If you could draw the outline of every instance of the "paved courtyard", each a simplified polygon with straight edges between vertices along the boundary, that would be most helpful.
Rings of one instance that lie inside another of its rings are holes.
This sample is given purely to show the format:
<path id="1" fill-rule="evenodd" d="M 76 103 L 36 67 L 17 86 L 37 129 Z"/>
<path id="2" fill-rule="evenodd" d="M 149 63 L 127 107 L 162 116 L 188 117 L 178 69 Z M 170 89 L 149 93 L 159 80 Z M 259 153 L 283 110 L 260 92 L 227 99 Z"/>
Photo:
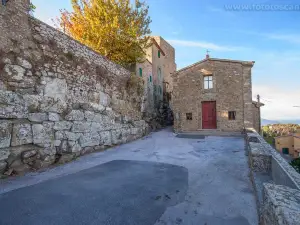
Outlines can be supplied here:
<path id="1" fill-rule="evenodd" d="M 253 190 L 249 177 L 249 170 L 244 148 L 244 139 L 240 137 L 221 137 L 177 138 L 168 128 L 133 142 L 113 148 L 105 152 L 95 153 L 82 157 L 71 163 L 38 173 L 27 174 L 27 176 L 0 181 L 0 224 L 21 225 L 70 225 L 80 224 L 123 225 L 171 225 L 176 224 L 199 225 L 258 225 L 256 205 Z"/>

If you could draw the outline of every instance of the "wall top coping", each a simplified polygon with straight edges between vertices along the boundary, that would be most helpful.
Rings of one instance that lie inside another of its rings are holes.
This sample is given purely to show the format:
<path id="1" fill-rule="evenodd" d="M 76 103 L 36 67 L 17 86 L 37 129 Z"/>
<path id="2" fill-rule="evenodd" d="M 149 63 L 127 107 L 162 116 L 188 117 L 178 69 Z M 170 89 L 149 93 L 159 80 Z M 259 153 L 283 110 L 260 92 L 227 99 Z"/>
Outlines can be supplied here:
<path id="1" fill-rule="evenodd" d="M 251 133 L 246 133 L 247 140 L 251 137 L 255 137 L 259 139 L 260 143 L 248 143 L 248 144 L 250 148 L 251 154 L 257 154 L 261 155 L 272 156 L 273 159 L 277 161 L 277 162 L 294 183 L 296 187 L 300 190 L 300 174 L 283 158 L 282 157 L 276 150 L 263 139 L 263 137 L 258 134 L 255 130 L 256 129 L 251 128 Z"/>

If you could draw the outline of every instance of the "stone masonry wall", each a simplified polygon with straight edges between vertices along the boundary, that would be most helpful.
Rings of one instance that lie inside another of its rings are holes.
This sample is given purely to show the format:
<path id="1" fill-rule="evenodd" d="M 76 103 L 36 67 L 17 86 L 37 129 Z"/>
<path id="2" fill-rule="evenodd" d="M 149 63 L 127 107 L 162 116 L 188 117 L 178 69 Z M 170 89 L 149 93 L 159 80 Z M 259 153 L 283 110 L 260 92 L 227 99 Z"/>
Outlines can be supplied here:
<path id="1" fill-rule="evenodd" d="M 176 71 L 175 54 L 175 49 L 166 41 L 161 37 L 159 36 L 155 36 L 153 37 L 163 50 L 165 54 L 164 59 L 163 78 L 166 85 L 166 90 L 163 91 L 170 93 L 173 89 L 173 83 L 171 75 L 173 73 Z"/>
<path id="2" fill-rule="evenodd" d="M 244 75 L 251 76 L 251 66 L 241 64 L 242 63 L 210 59 L 198 64 L 187 68 L 174 74 L 173 78 L 174 82 L 173 90 L 172 105 L 175 119 L 174 124 L 175 131 L 196 131 L 202 129 L 202 101 L 216 101 L 217 119 L 217 129 L 228 131 L 242 131 L 244 127 L 245 112 L 244 111 L 245 102 L 244 95 L 244 84 L 245 86 Z M 203 82 L 205 73 L 211 73 L 213 77 L 213 89 L 204 89 L 204 82 Z M 236 111 L 236 120 L 228 120 L 228 111 Z M 192 120 L 186 120 L 186 113 L 192 113 Z M 251 92 L 251 82 L 246 91 L 247 93 Z M 252 107 L 251 110 L 247 115 L 251 115 L 251 124 L 252 122 Z"/>
<path id="3" fill-rule="evenodd" d="M 0 6 L 0 21 L 1 38 L 5 37 L 5 42 L 0 42 L 0 174 L 4 173 L 8 175 L 41 168 L 56 163 L 63 163 L 84 154 L 103 149 L 139 138 L 147 132 L 148 126 L 142 118 L 141 107 L 143 93 L 139 93 L 138 88 L 134 86 L 129 86 L 130 72 L 108 60 L 90 49 L 42 22 L 28 16 L 25 9 L 28 1 L 11 0 L 6 7 Z"/>

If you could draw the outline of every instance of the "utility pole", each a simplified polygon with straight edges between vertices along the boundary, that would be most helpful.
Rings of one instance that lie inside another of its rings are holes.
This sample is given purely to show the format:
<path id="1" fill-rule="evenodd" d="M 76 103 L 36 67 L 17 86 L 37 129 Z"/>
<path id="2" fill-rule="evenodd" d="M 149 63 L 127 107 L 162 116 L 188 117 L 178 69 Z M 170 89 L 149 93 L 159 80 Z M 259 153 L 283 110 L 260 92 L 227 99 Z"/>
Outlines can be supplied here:
<path id="1" fill-rule="evenodd" d="M 260 103 L 260 95 L 258 93 L 257 98 L 257 102 Z"/>

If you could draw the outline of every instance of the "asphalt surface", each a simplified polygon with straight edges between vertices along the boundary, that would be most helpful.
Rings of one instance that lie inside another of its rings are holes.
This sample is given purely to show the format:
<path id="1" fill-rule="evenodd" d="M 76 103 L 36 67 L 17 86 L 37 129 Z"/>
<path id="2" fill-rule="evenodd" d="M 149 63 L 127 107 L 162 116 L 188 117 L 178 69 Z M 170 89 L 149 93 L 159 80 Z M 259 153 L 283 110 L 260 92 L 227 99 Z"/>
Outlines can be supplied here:
<path id="1" fill-rule="evenodd" d="M 198 225 L 258 225 L 257 212 L 253 190 L 249 177 L 249 170 L 244 148 L 244 139 L 239 137 L 207 137 L 198 139 L 178 138 L 168 129 L 152 134 L 140 140 L 116 147 L 104 152 L 87 155 L 71 163 L 39 173 L 34 173 L 21 177 L 0 181 L 0 225 L 35 225 L 39 224 L 52 225 L 101 224 L 106 225 L 171 225 L 175 224 Z"/>

